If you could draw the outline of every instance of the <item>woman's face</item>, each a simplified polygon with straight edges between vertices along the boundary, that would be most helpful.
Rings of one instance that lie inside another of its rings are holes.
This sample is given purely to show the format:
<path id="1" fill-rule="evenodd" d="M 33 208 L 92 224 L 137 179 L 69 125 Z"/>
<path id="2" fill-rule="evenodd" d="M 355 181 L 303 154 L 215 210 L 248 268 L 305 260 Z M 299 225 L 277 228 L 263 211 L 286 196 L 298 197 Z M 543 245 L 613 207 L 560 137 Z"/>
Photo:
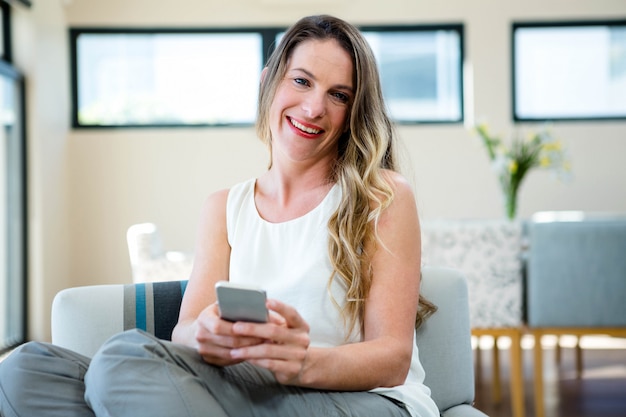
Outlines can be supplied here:
<path id="1" fill-rule="evenodd" d="M 337 156 L 337 147 L 339 138 L 348 128 L 348 117 L 354 95 L 353 74 L 354 70 L 350 55 L 334 40 L 309 40 L 301 43 L 295 48 L 288 62 L 284 78 L 280 81 L 269 112 L 273 157 L 274 163 L 284 158 L 293 162 L 315 163 L 321 160 L 332 162 Z"/>

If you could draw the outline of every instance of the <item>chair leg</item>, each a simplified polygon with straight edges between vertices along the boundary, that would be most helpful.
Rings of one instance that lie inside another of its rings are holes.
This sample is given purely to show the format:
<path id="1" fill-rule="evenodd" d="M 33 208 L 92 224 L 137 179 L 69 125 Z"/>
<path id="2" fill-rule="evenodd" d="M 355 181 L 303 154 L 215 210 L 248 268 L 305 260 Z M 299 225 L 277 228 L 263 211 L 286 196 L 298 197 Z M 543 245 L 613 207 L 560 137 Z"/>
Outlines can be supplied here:
<path id="1" fill-rule="evenodd" d="M 576 374 L 578 379 L 582 378 L 583 364 L 582 353 L 582 349 L 580 345 L 580 336 L 577 336 L 576 339 L 575 353 L 576 355 Z"/>
<path id="2" fill-rule="evenodd" d="M 500 404 L 502 400 L 500 370 L 499 350 L 498 345 L 498 336 L 494 336 L 494 341 L 492 353 L 492 400 L 494 404 Z"/>
<path id="3" fill-rule="evenodd" d="M 513 417 L 525 417 L 524 386 L 521 339 L 521 331 L 517 330 L 511 334 L 511 350 L 510 354 L 511 368 L 511 376 L 510 383 Z"/>
<path id="4" fill-rule="evenodd" d="M 534 332 L 535 344 L 533 349 L 534 353 L 534 389 L 535 411 L 535 417 L 544 417 L 545 415 L 544 411 L 543 380 L 543 352 L 541 342 L 542 334 L 538 332 Z"/>
<path id="5" fill-rule="evenodd" d="M 481 350 L 480 345 L 481 336 L 475 336 L 476 338 L 476 347 L 475 352 L 476 358 L 475 362 L 476 364 L 476 368 L 475 372 L 477 381 L 478 380 L 482 380 L 482 354 Z"/>

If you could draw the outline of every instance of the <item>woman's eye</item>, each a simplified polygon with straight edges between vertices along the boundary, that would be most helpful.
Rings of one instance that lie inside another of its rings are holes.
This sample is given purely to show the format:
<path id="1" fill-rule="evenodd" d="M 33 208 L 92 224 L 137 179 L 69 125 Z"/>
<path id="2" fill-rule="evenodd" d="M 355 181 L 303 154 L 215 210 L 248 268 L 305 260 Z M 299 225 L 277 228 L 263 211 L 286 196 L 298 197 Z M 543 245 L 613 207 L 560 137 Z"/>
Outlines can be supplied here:
<path id="1" fill-rule="evenodd" d="M 303 78 L 295 78 L 294 81 L 297 84 L 305 86 L 308 86 L 309 84 L 307 80 Z"/>
<path id="2" fill-rule="evenodd" d="M 331 95 L 343 103 L 347 103 L 349 101 L 349 97 L 347 94 L 339 92 L 336 92 Z"/>

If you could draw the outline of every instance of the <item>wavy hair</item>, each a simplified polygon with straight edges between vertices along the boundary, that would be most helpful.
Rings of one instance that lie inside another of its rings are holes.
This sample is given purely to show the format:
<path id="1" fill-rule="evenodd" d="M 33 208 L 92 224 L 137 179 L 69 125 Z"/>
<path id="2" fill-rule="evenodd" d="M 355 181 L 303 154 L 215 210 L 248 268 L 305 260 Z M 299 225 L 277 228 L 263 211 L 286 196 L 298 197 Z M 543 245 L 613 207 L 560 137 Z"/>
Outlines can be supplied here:
<path id="1" fill-rule="evenodd" d="M 346 289 L 346 302 L 341 311 L 349 334 L 358 326 L 362 331 L 365 304 L 372 282 L 371 260 L 366 248 L 377 246 L 377 224 L 381 214 L 391 203 L 394 197 L 394 191 L 384 174 L 384 170 L 397 171 L 394 141 L 394 130 L 385 108 L 376 61 L 369 45 L 357 28 L 341 19 L 326 15 L 304 17 L 288 29 L 267 62 L 265 76 L 260 86 L 256 133 L 271 150 L 271 133 L 269 123 L 269 110 L 278 87 L 286 72 L 289 59 L 297 46 L 303 41 L 334 39 L 351 56 L 354 70 L 354 97 L 349 116 L 349 128 L 339 139 L 338 156 L 329 181 L 338 183 L 342 191 L 342 198 L 338 208 L 329 221 L 329 255 L 334 271 L 329 280 L 328 287 L 337 278 Z M 416 322 L 417 327 L 436 308 L 421 297 Z"/>

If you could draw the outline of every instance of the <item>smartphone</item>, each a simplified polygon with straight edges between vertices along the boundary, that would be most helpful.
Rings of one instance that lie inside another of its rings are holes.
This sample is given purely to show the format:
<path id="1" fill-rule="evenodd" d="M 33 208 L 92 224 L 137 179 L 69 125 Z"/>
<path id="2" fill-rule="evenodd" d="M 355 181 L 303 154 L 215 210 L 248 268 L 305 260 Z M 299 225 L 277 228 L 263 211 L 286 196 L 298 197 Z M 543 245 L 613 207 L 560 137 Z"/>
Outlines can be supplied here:
<path id="1" fill-rule="evenodd" d="M 220 316 L 222 319 L 233 322 L 242 321 L 260 323 L 264 323 L 268 321 L 268 313 L 266 305 L 266 292 L 262 289 L 254 287 L 231 283 L 227 281 L 218 281 L 215 286 Z"/>

